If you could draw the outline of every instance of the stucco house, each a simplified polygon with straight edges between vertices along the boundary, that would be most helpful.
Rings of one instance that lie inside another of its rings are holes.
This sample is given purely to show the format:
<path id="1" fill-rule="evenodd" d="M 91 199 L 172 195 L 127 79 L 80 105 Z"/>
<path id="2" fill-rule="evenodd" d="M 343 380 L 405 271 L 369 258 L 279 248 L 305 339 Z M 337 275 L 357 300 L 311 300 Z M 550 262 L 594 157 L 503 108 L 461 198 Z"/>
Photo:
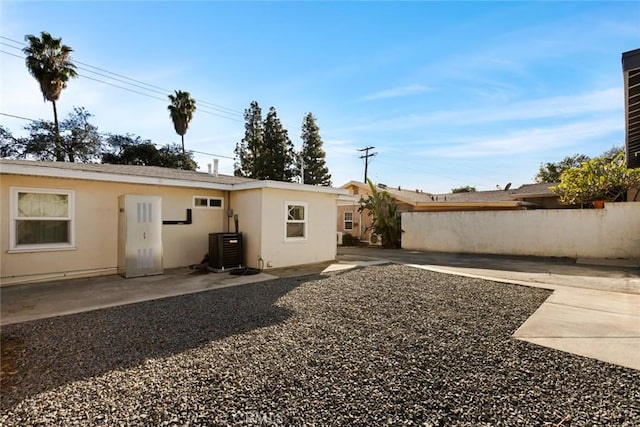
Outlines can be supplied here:
<path id="1" fill-rule="evenodd" d="M 0 160 L 0 285 L 56 279 L 63 277 L 82 277 L 113 274 L 123 269 L 123 250 L 138 251 L 134 263 L 142 271 L 160 259 L 160 269 L 186 266 L 200 262 L 209 249 L 210 233 L 242 232 L 243 266 L 266 269 L 334 260 L 336 255 L 336 212 L 338 200 L 346 195 L 347 190 L 273 181 L 262 181 L 219 174 L 141 166 Z M 149 248 L 126 248 L 136 239 L 142 239 Z M 138 237 L 132 238 L 125 229 L 132 229 Z"/>
<path id="2" fill-rule="evenodd" d="M 563 208 L 556 195 L 549 188 L 555 184 L 527 184 L 515 189 L 480 191 L 461 193 L 433 194 L 419 190 L 412 190 L 378 184 L 378 189 L 387 191 L 395 201 L 399 213 L 408 212 L 423 212 L 499 210 L 548 209 Z M 366 198 L 370 195 L 371 191 L 368 185 L 357 181 L 350 181 L 341 187 L 350 193 L 352 200 L 344 198 L 338 203 L 337 228 L 339 233 L 348 233 L 362 240 L 375 244 L 379 244 L 379 240 L 366 229 L 371 225 L 371 219 L 367 212 L 358 212 L 360 198 Z"/>

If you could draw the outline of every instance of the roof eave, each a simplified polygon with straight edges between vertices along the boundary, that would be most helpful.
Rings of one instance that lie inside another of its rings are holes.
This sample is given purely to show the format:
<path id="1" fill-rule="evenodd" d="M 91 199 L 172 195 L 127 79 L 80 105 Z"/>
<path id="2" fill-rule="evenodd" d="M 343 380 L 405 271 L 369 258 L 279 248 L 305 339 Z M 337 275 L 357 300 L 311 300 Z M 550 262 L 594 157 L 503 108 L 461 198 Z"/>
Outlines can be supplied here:
<path id="1" fill-rule="evenodd" d="M 535 198 L 552 198 L 559 197 L 559 196 L 553 193 L 521 193 L 519 194 L 513 194 L 512 198 L 516 199 Z"/>
<path id="2" fill-rule="evenodd" d="M 349 193 L 346 189 L 323 186 L 308 185 L 289 182 L 266 180 L 261 181 L 257 181 L 235 184 L 232 185 L 232 190 L 236 190 L 238 191 L 268 188 L 295 191 L 306 191 L 342 195 L 348 195 Z"/>
<path id="3" fill-rule="evenodd" d="M 229 191 L 233 189 L 233 185 L 213 182 L 184 180 L 180 179 L 170 178 L 153 177 L 137 175 L 120 174 L 106 171 L 102 172 L 71 169 L 66 169 L 51 167 L 44 168 L 36 165 L 30 165 L 3 163 L 1 173 L 5 174 L 22 175 L 55 178 L 93 180 L 93 181 L 112 182 L 135 184 L 156 185 L 179 187 L 186 187 Z"/>

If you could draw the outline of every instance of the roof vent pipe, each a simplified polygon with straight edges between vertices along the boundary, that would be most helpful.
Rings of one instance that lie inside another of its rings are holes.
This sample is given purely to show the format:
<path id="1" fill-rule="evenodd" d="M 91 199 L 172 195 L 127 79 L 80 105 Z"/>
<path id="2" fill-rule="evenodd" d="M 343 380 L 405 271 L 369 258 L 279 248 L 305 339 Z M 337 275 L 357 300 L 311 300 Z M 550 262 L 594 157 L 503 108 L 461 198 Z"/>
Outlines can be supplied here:
<path id="1" fill-rule="evenodd" d="M 208 174 L 210 174 L 211 176 L 212 172 L 212 164 L 208 163 L 210 164 L 207 164 L 208 168 Z"/>
<path id="2" fill-rule="evenodd" d="M 213 168 L 213 175 L 217 177 L 218 175 L 218 173 L 219 159 L 214 159 Z"/>

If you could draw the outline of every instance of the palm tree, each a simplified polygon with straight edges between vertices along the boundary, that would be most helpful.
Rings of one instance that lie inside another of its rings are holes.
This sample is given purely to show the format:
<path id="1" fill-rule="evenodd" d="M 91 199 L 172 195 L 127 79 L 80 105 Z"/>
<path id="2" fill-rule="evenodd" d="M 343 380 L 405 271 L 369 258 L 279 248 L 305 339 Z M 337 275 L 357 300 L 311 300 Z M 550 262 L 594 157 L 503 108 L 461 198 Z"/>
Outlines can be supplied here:
<path id="1" fill-rule="evenodd" d="M 61 38 L 54 38 L 48 33 L 43 31 L 40 38 L 33 35 L 26 35 L 25 40 L 30 44 L 22 50 L 26 55 L 26 65 L 29 72 L 39 83 L 45 101 L 52 102 L 54 115 L 55 133 L 55 156 L 57 161 L 64 161 L 64 154 L 61 148 L 58 121 L 56 102 L 59 98 L 69 79 L 77 76 L 74 65 L 70 58 L 71 48 L 62 44 Z"/>
<path id="2" fill-rule="evenodd" d="M 185 155 L 184 135 L 186 134 L 189 123 L 191 120 L 196 109 L 196 103 L 189 93 L 189 92 L 176 90 L 174 95 L 167 95 L 171 103 L 168 108 L 176 133 L 180 135 L 182 140 L 182 147 L 183 155 Z"/>
<path id="3" fill-rule="evenodd" d="M 397 211 L 397 206 L 392 196 L 385 190 L 379 191 L 370 179 L 367 179 L 371 192 L 367 199 L 361 198 L 360 203 L 359 212 L 367 211 L 368 215 L 372 218 L 371 224 L 367 229 L 378 235 L 382 236 L 382 246 L 388 248 L 401 248 L 401 234 L 403 231 L 401 228 L 401 219 Z"/>

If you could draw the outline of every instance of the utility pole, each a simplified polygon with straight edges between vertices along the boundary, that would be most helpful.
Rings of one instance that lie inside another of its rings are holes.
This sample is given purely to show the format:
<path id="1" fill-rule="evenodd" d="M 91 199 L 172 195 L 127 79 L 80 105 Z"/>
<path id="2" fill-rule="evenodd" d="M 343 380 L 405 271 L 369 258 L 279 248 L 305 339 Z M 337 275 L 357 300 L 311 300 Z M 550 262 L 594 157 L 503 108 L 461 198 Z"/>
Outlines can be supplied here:
<path id="1" fill-rule="evenodd" d="M 369 159 L 370 157 L 374 157 L 377 153 L 369 153 L 369 150 L 371 150 L 375 148 L 375 147 L 370 146 L 362 149 L 357 150 L 361 152 L 365 151 L 365 155 L 360 156 L 360 158 L 365 159 L 364 183 L 366 184 L 368 180 L 367 179 L 368 165 Z"/>

